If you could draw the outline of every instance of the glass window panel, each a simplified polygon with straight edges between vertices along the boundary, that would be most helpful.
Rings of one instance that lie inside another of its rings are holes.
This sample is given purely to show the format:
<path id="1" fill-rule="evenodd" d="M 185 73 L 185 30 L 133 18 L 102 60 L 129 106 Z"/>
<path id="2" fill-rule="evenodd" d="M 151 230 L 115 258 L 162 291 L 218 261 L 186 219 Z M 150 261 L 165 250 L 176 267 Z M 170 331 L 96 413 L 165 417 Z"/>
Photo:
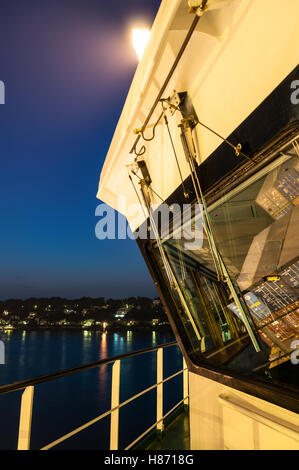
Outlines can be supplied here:
<path id="1" fill-rule="evenodd" d="M 288 150 L 288 156 L 279 157 L 276 162 L 249 179 L 227 194 L 219 194 L 219 200 L 208 209 L 217 246 L 235 287 L 247 306 L 251 325 L 259 339 L 261 351 L 256 354 L 244 324 L 242 316 L 226 283 L 218 280 L 214 259 L 207 236 L 203 233 L 203 243 L 201 249 L 187 250 L 184 239 L 168 239 L 163 241 L 162 246 L 172 272 L 174 284 L 170 290 L 174 301 L 178 308 L 178 319 L 187 333 L 192 349 L 193 359 L 238 370 L 253 374 L 261 374 L 271 380 L 271 375 L 290 384 L 297 384 L 299 375 L 295 365 L 290 368 L 290 354 L 294 351 L 293 343 L 299 336 L 299 303 L 298 299 L 299 283 L 298 239 L 299 215 L 299 159 Z M 163 273 L 164 268 L 159 251 L 155 248 L 156 257 Z M 283 372 L 287 367 L 288 373 Z"/>

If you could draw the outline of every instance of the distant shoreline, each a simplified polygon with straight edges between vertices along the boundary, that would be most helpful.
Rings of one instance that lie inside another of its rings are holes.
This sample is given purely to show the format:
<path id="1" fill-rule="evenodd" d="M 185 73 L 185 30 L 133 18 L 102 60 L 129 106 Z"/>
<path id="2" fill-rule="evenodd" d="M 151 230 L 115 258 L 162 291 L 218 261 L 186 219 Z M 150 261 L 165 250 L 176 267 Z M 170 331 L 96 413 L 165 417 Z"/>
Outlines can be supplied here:
<path id="1" fill-rule="evenodd" d="M 76 331 L 99 331 L 103 333 L 116 332 L 138 331 L 142 330 L 157 331 L 172 331 L 170 325 L 158 325 L 154 326 L 146 325 L 135 325 L 128 327 L 124 326 L 120 326 L 110 327 L 105 330 L 100 326 L 81 327 L 79 326 L 64 325 L 60 326 L 59 325 L 55 326 L 43 326 L 25 327 L 21 327 L 17 326 L 12 328 L 0 328 L 0 332 L 17 331 L 65 331 L 69 330 Z"/>

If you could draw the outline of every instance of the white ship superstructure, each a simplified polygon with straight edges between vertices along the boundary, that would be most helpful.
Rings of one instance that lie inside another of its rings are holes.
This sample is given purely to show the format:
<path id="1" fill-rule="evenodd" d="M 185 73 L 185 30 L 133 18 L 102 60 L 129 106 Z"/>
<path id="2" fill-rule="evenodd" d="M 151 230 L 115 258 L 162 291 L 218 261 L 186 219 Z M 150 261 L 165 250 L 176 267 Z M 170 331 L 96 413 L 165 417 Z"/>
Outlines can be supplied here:
<path id="1" fill-rule="evenodd" d="M 101 174 L 98 197 L 126 216 L 133 232 L 139 233 L 153 221 L 152 207 L 197 204 L 202 206 L 203 244 L 195 250 L 186 249 L 185 240 L 174 236 L 188 222 L 173 217 L 171 234 L 167 238 L 154 223 L 154 237 L 137 240 L 165 308 L 189 369 L 191 449 L 298 449 L 299 371 L 295 354 L 299 343 L 298 272 L 299 182 L 298 27 L 299 5 L 297 0 L 288 0 L 282 3 L 277 0 L 163 0 L 152 28 L 150 40 L 134 77 Z M 137 214 L 129 209 L 137 203 L 141 209 Z M 125 198 L 125 204 L 119 205 L 120 198 Z"/>

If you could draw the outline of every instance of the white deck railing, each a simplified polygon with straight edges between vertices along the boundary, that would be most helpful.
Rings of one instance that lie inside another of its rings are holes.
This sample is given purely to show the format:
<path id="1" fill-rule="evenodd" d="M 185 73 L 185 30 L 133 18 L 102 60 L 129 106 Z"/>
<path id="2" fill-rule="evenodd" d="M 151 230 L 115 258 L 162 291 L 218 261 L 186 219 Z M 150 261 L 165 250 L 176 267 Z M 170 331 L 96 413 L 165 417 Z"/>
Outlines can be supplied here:
<path id="1" fill-rule="evenodd" d="M 0 394 L 6 393 L 25 388 L 21 401 L 18 442 L 18 450 L 30 450 L 31 423 L 34 398 L 34 387 L 41 383 L 85 370 L 90 368 L 99 367 L 113 362 L 111 392 L 111 408 L 83 425 L 62 436 L 54 441 L 42 447 L 42 450 L 48 450 L 77 434 L 97 422 L 110 415 L 110 450 L 118 450 L 119 446 L 119 409 L 136 399 L 156 388 L 157 400 L 156 418 L 154 423 L 125 448 L 126 451 L 134 446 L 149 433 L 155 429 L 161 433 L 164 428 L 164 420 L 169 415 L 179 406 L 183 404 L 188 405 L 189 396 L 188 389 L 188 369 L 182 356 L 182 369 L 167 378 L 163 379 L 163 354 L 164 348 L 177 345 L 177 343 L 169 343 L 158 347 L 150 348 L 133 353 L 126 354 L 94 363 L 60 372 L 55 374 L 51 374 L 26 381 L 0 387 Z M 122 360 L 135 356 L 148 353 L 156 350 L 157 358 L 157 376 L 155 384 L 133 396 L 121 403 L 119 402 L 120 392 L 120 364 Z M 173 408 L 163 415 L 163 388 L 164 383 L 179 375 L 183 373 L 183 383 L 182 398 Z"/>

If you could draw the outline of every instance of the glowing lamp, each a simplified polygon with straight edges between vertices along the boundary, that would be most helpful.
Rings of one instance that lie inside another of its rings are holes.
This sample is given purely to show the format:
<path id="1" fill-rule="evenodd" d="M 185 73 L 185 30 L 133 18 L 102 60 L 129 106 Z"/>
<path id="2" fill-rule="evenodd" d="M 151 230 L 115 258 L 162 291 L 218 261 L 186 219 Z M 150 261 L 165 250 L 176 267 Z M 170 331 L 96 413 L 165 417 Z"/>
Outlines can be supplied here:
<path id="1" fill-rule="evenodd" d="M 147 29 L 133 29 L 132 34 L 132 40 L 133 46 L 135 50 L 139 60 L 140 61 L 143 55 L 145 49 L 148 43 L 150 35 L 150 31 Z"/>

